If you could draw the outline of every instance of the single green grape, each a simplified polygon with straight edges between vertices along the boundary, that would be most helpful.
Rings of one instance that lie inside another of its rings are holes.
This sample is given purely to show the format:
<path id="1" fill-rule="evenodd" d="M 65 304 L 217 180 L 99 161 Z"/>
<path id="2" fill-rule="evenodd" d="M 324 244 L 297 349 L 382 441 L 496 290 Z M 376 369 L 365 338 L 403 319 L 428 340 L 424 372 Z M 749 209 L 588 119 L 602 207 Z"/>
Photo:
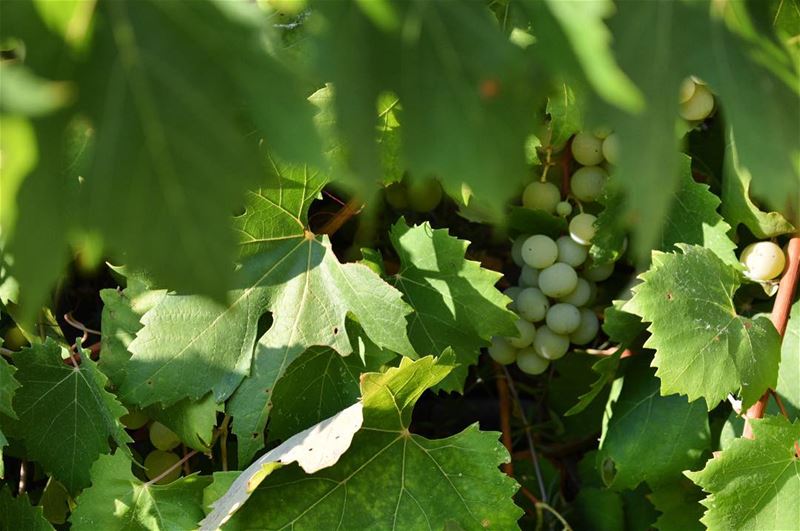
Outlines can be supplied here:
<path id="1" fill-rule="evenodd" d="M 525 264 L 521 269 L 519 280 L 519 285 L 522 287 L 538 287 L 538 282 L 539 270 L 531 267 Z"/>
<path id="2" fill-rule="evenodd" d="M 149 421 L 149 417 L 140 410 L 136 408 L 132 408 L 128 413 L 120 418 L 121 423 L 128 429 L 135 430 L 141 428 Z"/>
<path id="3" fill-rule="evenodd" d="M 597 219 L 595 216 L 587 213 L 581 213 L 572 218 L 569 224 L 569 230 L 571 238 L 581 245 L 590 246 L 596 232 L 595 223 Z"/>
<path id="4" fill-rule="evenodd" d="M 531 209 L 539 209 L 551 214 L 555 212 L 556 206 L 561 200 L 560 192 L 557 186 L 548 182 L 541 182 L 537 181 L 528 185 L 523 192 L 522 202 L 524 207 Z"/>
<path id="5" fill-rule="evenodd" d="M 568 217 L 572 212 L 573 208 L 571 204 L 567 201 L 560 201 L 556 206 L 556 214 L 561 217 Z"/>
<path id="6" fill-rule="evenodd" d="M 593 284 L 583 278 L 578 277 L 575 289 L 565 296 L 558 299 L 559 302 L 567 303 L 577 307 L 583 306 L 589 303 L 592 295 L 592 288 Z"/>
<path id="7" fill-rule="evenodd" d="M 557 334 L 551 330 L 546 326 L 541 326 L 537 331 L 536 337 L 534 338 L 533 347 L 538 355 L 546 359 L 551 361 L 559 359 L 565 355 L 569 348 L 569 339 L 566 335 Z"/>
<path id="8" fill-rule="evenodd" d="M 540 272 L 539 279 L 539 288 L 543 294 L 549 297 L 556 298 L 562 297 L 567 295 L 573 291 L 577 285 L 577 275 L 574 269 L 566 263 L 558 262 Z"/>
<path id="9" fill-rule="evenodd" d="M 490 357 L 495 361 L 503 365 L 507 365 L 514 362 L 517 356 L 517 349 L 512 346 L 507 339 L 500 337 L 493 337 L 488 350 Z"/>
<path id="10" fill-rule="evenodd" d="M 555 241 L 545 235 L 538 234 L 530 237 L 524 242 L 521 250 L 523 261 L 532 268 L 539 269 L 543 269 L 555 263 L 558 255 L 558 248 Z"/>
<path id="11" fill-rule="evenodd" d="M 511 249 L 511 254 L 512 260 L 517 266 L 522 267 L 524 263 L 522 256 L 522 247 L 524 243 L 531 235 L 530 234 L 526 235 L 522 235 L 518 237 L 513 241 Z"/>
<path id="12" fill-rule="evenodd" d="M 572 193 L 579 201 L 586 202 L 594 202 L 602 195 L 608 176 L 606 170 L 599 166 L 585 166 L 575 171 L 570 180 L 570 188 Z"/>
<path id="13" fill-rule="evenodd" d="M 160 450 L 165 451 L 171 450 L 180 444 L 180 440 L 174 432 L 161 423 L 156 421 L 151 424 L 149 432 L 149 438 L 154 447 Z"/>
<path id="14" fill-rule="evenodd" d="M 384 195 L 387 202 L 391 207 L 397 210 L 402 210 L 407 209 L 409 205 L 406 187 L 402 182 L 395 182 L 387 186 L 384 190 Z"/>
<path id="15" fill-rule="evenodd" d="M 519 337 L 510 337 L 506 338 L 510 344 L 512 346 L 519 349 L 529 346 L 532 342 L 536 334 L 536 327 L 531 323 L 523 319 L 518 319 L 516 322 L 516 326 L 519 333 Z"/>
<path id="16" fill-rule="evenodd" d="M 585 132 L 579 132 L 573 138 L 571 148 L 574 159 L 583 166 L 593 166 L 603 162 L 602 147 L 602 140 L 591 133 Z"/>
<path id="17" fill-rule="evenodd" d="M 144 464 L 146 477 L 151 480 L 157 477 L 181 460 L 175 453 L 159 450 L 153 450 L 146 456 Z M 181 474 L 181 467 L 174 468 L 165 476 L 155 483 L 161 485 L 170 483 L 178 478 Z"/>
<path id="18" fill-rule="evenodd" d="M 549 329 L 557 334 L 564 335 L 568 335 L 577 329 L 580 324 L 581 315 L 579 309 L 572 305 L 565 303 L 558 303 L 551 306 L 548 311 L 546 317 L 546 324 Z"/>
<path id="19" fill-rule="evenodd" d="M 549 306 L 549 302 L 547 298 L 539 288 L 530 287 L 522 290 L 519 294 L 516 300 L 516 304 L 519 315 L 524 319 L 531 322 L 538 322 L 544 319 Z"/>
<path id="20" fill-rule="evenodd" d="M 534 375 L 538 375 L 544 373 L 549 365 L 549 360 L 545 359 L 538 355 L 533 347 L 529 347 L 520 350 L 517 354 L 516 362 L 519 369 L 527 374 Z"/>
<path id="21" fill-rule="evenodd" d="M 750 244 L 744 249 L 740 255 L 740 262 L 745 270 L 745 275 L 752 280 L 761 281 L 772 280 L 781 274 L 786 264 L 785 255 L 779 246 L 772 242 L 768 241 L 762 241 Z"/>
<path id="22" fill-rule="evenodd" d="M 602 147 L 603 156 L 609 164 L 615 165 L 618 163 L 620 147 L 618 134 L 614 133 L 605 138 L 603 142 Z"/>
<path id="23" fill-rule="evenodd" d="M 411 208 L 416 211 L 422 213 L 429 212 L 436 208 L 442 200 L 443 192 L 440 183 L 435 179 L 428 179 L 422 182 L 413 182 L 408 187 L 408 201 Z"/>
<path id="24" fill-rule="evenodd" d="M 690 121 L 698 121 L 703 120 L 711 114 L 714 108 L 714 97 L 710 90 L 704 85 L 696 85 L 694 92 L 690 99 L 680 105 L 679 113 L 683 119 Z"/>
<path id="25" fill-rule="evenodd" d="M 510 310 L 515 311 L 517 310 L 516 304 L 516 300 L 523 288 L 516 286 L 512 286 L 503 291 L 504 294 L 512 300 L 506 307 Z"/>
<path id="26" fill-rule="evenodd" d="M 614 263 L 607 263 L 599 265 L 593 264 L 588 264 L 582 273 L 583 277 L 594 282 L 601 282 L 608 279 L 612 274 L 614 270 Z"/>
<path id="27" fill-rule="evenodd" d="M 596 336 L 599 330 L 599 321 L 596 315 L 590 310 L 586 308 L 580 308 L 580 321 L 579 325 L 569 336 L 569 340 L 576 345 L 584 345 L 590 343 Z"/>
<path id="28" fill-rule="evenodd" d="M 586 260 L 588 256 L 588 249 L 587 247 L 576 242 L 569 236 L 560 236 L 556 242 L 558 250 L 558 256 L 557 260 L 576 268 L 582 265 Z"/>

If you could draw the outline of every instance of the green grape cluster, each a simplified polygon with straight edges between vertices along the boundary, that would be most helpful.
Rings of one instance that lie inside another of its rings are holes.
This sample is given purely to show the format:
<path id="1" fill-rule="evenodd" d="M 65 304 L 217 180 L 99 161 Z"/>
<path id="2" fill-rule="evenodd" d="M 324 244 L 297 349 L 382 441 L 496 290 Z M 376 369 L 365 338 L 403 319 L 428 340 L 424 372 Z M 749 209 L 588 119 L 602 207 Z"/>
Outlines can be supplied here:
<path id="1" fill-rule="evenodd" d="M 713 94 L 707 85 L 702 81 L 694 76 L 690 76 L 683 81 L 680 88 L 679 97 L 680 106 L 679 111 L 680 116 L 689 122 L 699 122 L 704 120 L 712 114 L 715 108 L 715 99 Z"/>
<path id="2" fill-rule="evenodd" d="M 568 233 L 554 239 L 544 234 L 521 235 L 512 243 L 512 259 L 521 269 L 517 284 L 504 291 L 512 300 L 509 307 L 519 315 L 517 323 L 518 336 L 512 337 L 494 337 L 488 350 L 491 357 L 500 364 L 516 363 L 522 371 L 534 375 L 544 373 L 550 362 L 566 355 L 572 345 L 585 346 L 592 342 L 599 332 L 599 320 L 592 307 L 597 291 L 596 284 L 609 278 L 614 270 L 614 263 L 596 264 L 588 257 L 596 228 L 596 217 L 583 209 L 602 196 L 608 177 L 608 167 L 617 161 L 619 150 L 618 137 L 608 129 L 576 133 L 572 140 L 571 149 L 574 160 L 581 165 L 571 176 L 569 196 L 564 199 L 555 184 L 545 181 L 537 181 L 527 186 L 522 197 L 523 207 L 539 210 L 568 219 Z M 573 213 L 573 202 L 580 208 Z"/>

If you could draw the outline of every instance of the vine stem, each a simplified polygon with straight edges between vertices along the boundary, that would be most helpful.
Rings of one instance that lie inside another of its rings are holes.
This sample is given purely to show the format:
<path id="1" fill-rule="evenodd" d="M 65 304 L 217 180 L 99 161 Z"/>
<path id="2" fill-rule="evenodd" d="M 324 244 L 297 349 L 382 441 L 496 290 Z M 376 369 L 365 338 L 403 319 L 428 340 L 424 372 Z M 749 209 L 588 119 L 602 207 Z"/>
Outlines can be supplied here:
<path id="1" fill-rule="evenodd" d="M 507 367 L 501 364 L 503 375 L 520 414 L 529 447 L 540 492 L 541 500 L 546 503 L 548 501 L 547 497 L 547 493 L 539 464 L 539 459 L 534 444 L 531 432 L 531 427 L 526 418 L 524 412 L 520 398 Z"/>
<path id="2" fill-rule="evenodd" d="M 87 327 L 83 324 L 72 317 L 71 312 L 69 312 L 64 314 L 64 320 L 71 326 L 87 334 L 91 334 L 101 336 L 101 332 Z"/>
<path id="3" fill-rule="evenodd" d="M 171 466 L 166 469 L 160 474 L 151 480 L 145 483 L 146 486 L 150 486 L 156 483 L 165 477 L 177 468 L 182 466 L 186 462 L 195 455 L 198 454 L 198 450 L 192 450 L 192 451 L 183 456 L 180 460 Z"/>
<path id="4" fill-rule="evenodd" d="M 781 337 L 783 337 L 785 333 L 794 293 L 797 285 L 800 266 L 800 237 L 793 237 L 788 243 L 788 263 L 785 273 L 781 279 L 771 315 L 771 320 Z M 745 415 L 745 424 L 742 437 L 753 440 L 754 436 L 750 420 L 762 418 L 771 393 L 769 388 L 757 402 L 748 409 Z"/>
<path id="5" fill-rule="evenodd" d="M 510 458 L 508 463 L 502 465 L 503 472 L 510 476 L 514 477 L 513 454 L 513 444 L 511 432 L 510 417 L 510 399 L 508 386 L 500 364 L 495 361 L 494 366 L 496 377 L 496 384 L 498 393 L 500 421 L 503 443 L 509 453 Z"/>
<path id="6" fill-rule="evenodd" d="M 352 217 L 357 214 L 363 209 L 364 205 L 357 197 L 353 197 L 320 229 L 319 233 L 331 235 L 337 231 Z"/>

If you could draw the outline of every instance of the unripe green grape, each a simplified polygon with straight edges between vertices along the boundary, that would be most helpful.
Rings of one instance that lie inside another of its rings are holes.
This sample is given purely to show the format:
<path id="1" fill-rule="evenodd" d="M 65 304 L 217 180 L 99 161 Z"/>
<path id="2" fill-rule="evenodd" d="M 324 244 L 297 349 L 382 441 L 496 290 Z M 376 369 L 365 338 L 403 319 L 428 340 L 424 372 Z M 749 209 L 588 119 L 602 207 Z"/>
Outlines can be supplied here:
<path id="1" fill-rule="evenodd" d="M 577 275 L 574 269 L 567 264 L 558 262 L 540 272 L 539 279 L 539 288 L 543 294 L 549 297 L 556 298 L 565 296 L 573 291 L 577 285 Z"/>
<path id="2" fill-rule="evenodd" d="M 545 359 L 537 354 L 534 348 L 530 347 L 518 351 L 516 360 L 517 365 L 521 371 L 531 375 L 538 375 L 544 373 L 549 365 L 549 360 Z"/>
<path id="3" fill-rule="evenodd" d="M 619 143 L 619 138 L 617 134 L 613 133 L 603 140 L 602 149 L 603 156 L 610 164 L 615 165 L 617 164 L 619 157 L 619 152 L 620 148 Z"/>
<path id="4" fill-rule="evenodd" d="M 146 415 L 140 410 L 136 408 L 132 408 L 128 413 L 120 418 L 120 422 L 128 429 L 135 430 L 144 426 L 149 420 L 148 416 Z"/>
<path id="5" fill-rule="evenodd" d="M 524 263 L 522 256 L 522 247 L 524 243 L 531 235 L 523 235 L 516 238 L 513 243 L 511 249 L 511 253 L 512 261 L 518 266 L 522 267 Z"/>
<path id="6" fill-rule="evenodd" d="M 175 453 L 159 450 L 152 450 L 146 457 L 144 463 L 146 477 L 151 480 L 161 475 L 164 471 L 173 466 L 181 460 Z M 178 478 L 181 473 L 181 467 L 176 467 L 168 474 L 155 483 L 161 485 L 170 483 Z"/>
<path id="7" fill-rule="evenodd" d="M 529 322 L 523 319 L 518 319 L 515 324 L 519 333 L 519 337 L 510 337 L 506 338 L 511 346 L 519 349 L 529 346 L 535 338 L 536 332 L 536 327 Z"/>
<path id="8" fill-rule="evenodd" d="M 590 300 L 592 293 L 592 285 L 585 278 L 578 278 L 576 287 L 572 292 L 565 296 L 558 299 L 561 302 L 573 305 L 578 307 L 586 305 Z"/>
<path id="9" fill-rule="evenodd" d="M 531 322 L 538 322 L 545 318 L 546 313 L 549 307 L 549 301 L 539 288 L 532 287 L 523 289 L 518 296 L 516 300 L 516 304 L 519 315 L 524 319 Z"/>
<path id="10" fill-rule="evenodd" d="M 521 250 L 523 261 L 529 266 L 536 269 L 542 269 L 551 265 L 556 261 L 558 254 L 558 248 L 555 242 L 547 236 L 539 234 L 530 237 L 524 242 Z"/>
<path id="11" fill-rule="evenodd" d="M 689 101 L 692 97 L 695 91 L 696 85 L 690 76 L 682 81 L 679 91 L 679 103 L 683 104 Z"/>
<path id="12" fill-rule="evenodd" d="M 594 282 L 601 282 L 609 278 L 612 274 L 614 270 L 614 263 L 608 263 L 606 264 L 597 265 L 591 264 L 582 273 L 583 277 Z"/>
<path id="13" fill-rule="evenodd" d="M 570 236 L 560 236 L 556 242 L 558 250 L 558 256 L 557 260 L 576 268 L 583 264 L 586 260 L 588 256 L 588 248 L 576 242 Z"/>
<path id="14" fill-rule="evenodd" d="M 412 209 L 420 213 L 429 212 L 438 206 L 441 201 L 443 194 L 441 186 L 436 179 L 428 179 L 422 182 L 417 182 L 411 183 L 408 187 L 408 202 Z"/>
<path id="15" fill-rule="evenodd" d="M 573 209 L 571 204 L 567 201 L 560 201 L 556 206 L 556 214 L 561 217 L 566 217 L 571 214 Z"/>
<path id="16" fill-rule="evenodd" d="M 159 422 L 153 422 L 150 427 L 149 436 L 151 442 L 155 448 L 165 451 L 171 450 L 180 444 L 180 440 L 174 432 Z"/>
<path id="17" fill-rule="evenodd" d="M 408 208 L 408 196 L 406 188 L 404 184 L 399 182 L 395 182 L 387 186 L 384 190 L 384 195 L 388 204 L 397 210 L 403 210 Z"/>
<path id="18" fill-rule="evenodd" d="M 557 334 L 546 326 L 538 328 L 533 344 L 533 347 L 540 356 L 548 360 L 557 360 L 565 355 L 569 348 L 569 338 L 564 335 Z"/>
<path id="19" fill-rule="evenodd" d="M 590 133 L 584 132 L 579 132 L 573 138 L 571 148 L 574 159 L 583 166 L 591 166 L 599 164 L 603 161 L 602 148 L 602 141 L 598 138 Z"/>
<path id="20" fill-rule="evenodd" d="M 514 362 L 517 357 L 517 349 L 512 346 L 505 338 L 499 337 L 493 337 L 488 350 L 490 357 L 495 361 L 503 365 L 507 365 Z"/>
<path id="21" fill-rule="evenodd" d="M 522 288 L 516 286 L 512 286 L 503 291 L 504 294 L 512 300 L 508 303 L 507 308 L 515 312 L 517 308 L 516 305 L 516 299 L 519 295 L 522 290 Z"/>
<path id="22" fill-rule="evenodd" d="M 679 112 L 682 118 L 689 121 L 697 121 L 702 120 L 710 115 L 714 108 L 714 97 L 710 90 L 705 85 L 696 85 L 694 93 L 689 100 L 681 104 Z"/>
<path id="23" fill-rule="evenodd" d="M 602 194 L 607 178 L 607 174 L 606 170 L 598 166 L 584 166 L 576 171 L 572 176 L 570 182 L 570 188 L 572 193 L 579 201 L 588 202 L 596 201 Z"/>
<path id="24" fill-rule="evenodd" d="M 548 310 L 546 317 L 546 324 L 548 328 L 556 334 L 567 335 L 577 329 L 580 323 L 580 311 L 573 305 L 565 303 L 557 303 Z"/>
<path id="25" fill-rule="evenodd" d="M 599 330 L 599 322 L 597 316 L 590 310 L 583 307 L 580 311 L 580 325 L 569 336 L 569 340 L 576 345 L 585 345 L 592 341 L 596 336 Z"/>
<path id="26" fill-rule="evenodd" d="M 579 244 L 587 246 L 591 245 L 592 240 L 595 236 L 596 230 L 594 225 L 597 219 L 593 214 L 581 213 L 572 218 L 569 224 L 569 230 L 571 238 Z"/>
<path id="27" fill-rule="evenodd" d="M 3 339 L 3 346 L 8 349 L 13 350 L 18 350 L 29 345 L 29 343 L 22 331 L 18 326 L 13 326 L 7 330 Z"/>
<path id="28" fill-rule="evenodd" d="M 559 189 L 554 184 L 547 182 L 537 182 L 530 183 L 524 190 L 522 200 L 523 206 L 530 209 L 539 209 L 551 214 L 554 213 L 556 206 L 561 200 Z"/>
<path id="29" fill-rule="evenodd" d="M 533 268 L 525 264 L 521 269 L 519 280 L 519 285 L 523 287 L 538 287 L 538 282 L 539 270 Z"/>
<path id="30" fill-rule="evenodd" d="M 785 257 L 783 252 L 779 246 L 772 242 L 768 241 L 763 241 L 749 244 L 742 252 L 740 256 L 740 262 L 745 269 L 745 275 L 752 280 L 761 281 L 771 280 L 780 275 L 785 266 Z"/>

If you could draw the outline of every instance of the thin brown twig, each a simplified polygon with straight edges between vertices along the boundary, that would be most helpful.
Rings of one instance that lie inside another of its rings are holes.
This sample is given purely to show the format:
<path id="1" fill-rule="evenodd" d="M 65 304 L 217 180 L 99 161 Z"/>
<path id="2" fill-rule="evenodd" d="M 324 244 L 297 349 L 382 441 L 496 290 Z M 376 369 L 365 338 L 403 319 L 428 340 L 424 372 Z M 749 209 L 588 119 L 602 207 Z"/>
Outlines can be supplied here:
<path id="1" fill-rule="evenodd" d="M 171 473 L 175 469 L 180 467 L 187 461 L 199 452 L 197 450 L 193 450 L 185 455 L 177 462 L 163 471 L 162 473 L 156 476 L 156 477 L 145 483 L 146 486 L 150 486 L 156 483 Z"/>
<path id="2" fill-rule="evenodd" d="M 784 336 L 794 294 L 798 281 L 800 266 L 800 237 L 793 237 L 788 243 L 788 263 L 784 274 L 780 281 L 771 316 L 771 320 L 781 337 Z M 763 417 L 770 394 L 768 389 L 756 403 L 749 408 L 745 415 L 745 424 L 742 437 L 750 439 L 754 438 L 751 421 L 753 419 L 759 419 Z"/>
<path id="3" fill-rule="evenodd" d="M 530 451 L 535 473 L 540 490 L 540 494 L 542 501 L 547 502 L 547 493 L 539 464 L 539 459 L 535 447 L 530 426 L 524 413 L 521 400 L 515 386 L 510 374 L 506 366 L 501 365 L 509 390 L 519 412 Z"/>
<path id="4" fill-rule="evenodd" d="M 27 461 L 21 459 L 20 466 L 19 478 L 18 489 L 18 495 L 21 495 L 25 493 L 27 488 L 27 471 L 26 469 Z"/>
<path id="5" fill-rule="evenodd" d="M 501 367 L 499 363 L 495 362 L 494 367 L 496 375 L 496 384 L 498 392 L 500 421 L 503 443 L 510 455 L 513 456 L 513 444 L 511 432 L 510 415 L 510 399 L 508 386 Z M 508 475 L 514 477 L 514 472 L 513 459 L 510 458 L 509 462 L 502 465 L 503 471 Z"/>
<path id="6" fill-rule="evenodd" d="M 349 199 L 346 205 L 335 214 L 319 231 L 320 234 L 325 234 L 332 235 L 337 231 L 352 217 L 360 212 L 364 206 L 362 202 L 356 197 Z"/>
<path id="7" fill-rule="evenodd" d="M 183 464 L 183 470 L 184 476 L 187 476 L 191 474 L 191 467 L 189 463 L 189 459 L 186 459 Z M 182 454 L 184 457 L 186 456 L 188 451 L 186 446 L 187 445 L 183 444 L 181 445 L 182 449 Z"/>
<path id="8" fill-rule="evenodd" d="M 101 336 L 101 332 L 87 327 L 83 324 L 72 317 L 71 311 L 64 314 L 64 320 L 71 326 L 86 333 L 90 333 L 94 335 Z"/>

